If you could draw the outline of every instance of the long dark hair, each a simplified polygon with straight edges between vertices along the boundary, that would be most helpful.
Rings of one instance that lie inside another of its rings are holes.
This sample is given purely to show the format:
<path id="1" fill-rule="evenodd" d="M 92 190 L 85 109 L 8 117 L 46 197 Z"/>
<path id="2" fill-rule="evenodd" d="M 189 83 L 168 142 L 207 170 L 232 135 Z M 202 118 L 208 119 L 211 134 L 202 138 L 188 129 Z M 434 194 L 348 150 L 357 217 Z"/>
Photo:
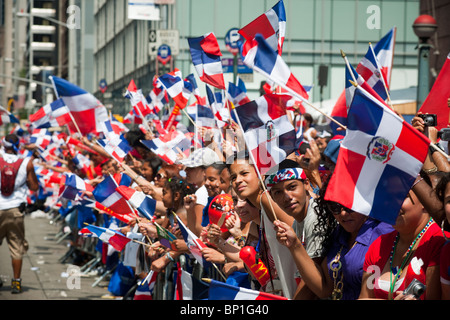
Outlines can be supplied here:
<path id="1" fill-rule="evenodd" d="M 180 192 L 180 200 L 181 198 L 180 204 L 182 204 L 183 198 L 188 195 L 192 194 L 196 191 L 195 186 L 186 182 L 186 180 L 176 177 L 172 177 L 167 179 L 165 183 L 165 187 L 171 190 L 172 194 L 172 203 L 174 206 L 174 196 L 176 192 Z M 168 208 L 168 210 L 172 210 L 177 211 L 174 209 L 179 209 L 177 208 Z"/>
<path id="2" fill-rule="evenodd" d="M 446 231 L 450 231 L 450 225 L 445 215 L 445 201 L 444 203 L 445 197 L 445 191 L 448 183 L 450 183 L 450 172 L 445 172 L 445 173 L 441 178 L 437 184 L 435 188 L 435 192 L 438 198 L 442 203 L 444 206 L 444 216 L 443 229 Z"/>
<path id="3" fill-rule="evenodd" d="M 324 198 L 327 187 L 331 177 L 324 181 L 322 186 L 319 191 L 319 195 L 314 201 L 314 210 L 317 216 L 317 220 L 314 226 L 314 233 L 317 234 L 318 239 L 322 244 L 323 249 L 327 252 L 332 243 L 332 239 L 333 231 L 337 228 L 338 223 L 333 214 L 328 208 L 327 204 L 331 202 L 324 199 Z"/>

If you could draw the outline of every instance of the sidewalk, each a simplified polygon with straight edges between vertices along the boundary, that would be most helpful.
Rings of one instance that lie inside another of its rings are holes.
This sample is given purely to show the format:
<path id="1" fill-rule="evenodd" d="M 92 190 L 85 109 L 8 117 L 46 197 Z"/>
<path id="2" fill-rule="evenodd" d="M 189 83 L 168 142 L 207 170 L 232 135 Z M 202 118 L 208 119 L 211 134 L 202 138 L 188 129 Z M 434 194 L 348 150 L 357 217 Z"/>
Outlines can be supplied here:
<path id="1" fill-rule="evenodd" d="M 63 264 L 58 260 L 68 252 L 68 240 L 64 240 L 57 244 L 56 237 L 61 228 L 60 224 L 50 224 L 50 218 L 45 214 L 39 212 L 35 212 L 30 215 L 26 215 L 25 219 L 26 237 L 29 243 L 29 249 L 23 260 L 22 275 L 22 293 L 18 294 L 11 294 L 10 288 L 12 273 L 11 261 L 7 244 L 5 238 L 0 248 L 0 278 L 3 282 L 3 286 L 0 289 L 0 300 L 105 300 L 102 296 L 110 295 L 107 289 L 108 281 L 102 281 L 96 286 L 92 288 L 92 284 L 98 279 L 99 275 L 83 276 L 79 277 L 70 270 L 78 270 L 79 267 L 68 264 Z"/>

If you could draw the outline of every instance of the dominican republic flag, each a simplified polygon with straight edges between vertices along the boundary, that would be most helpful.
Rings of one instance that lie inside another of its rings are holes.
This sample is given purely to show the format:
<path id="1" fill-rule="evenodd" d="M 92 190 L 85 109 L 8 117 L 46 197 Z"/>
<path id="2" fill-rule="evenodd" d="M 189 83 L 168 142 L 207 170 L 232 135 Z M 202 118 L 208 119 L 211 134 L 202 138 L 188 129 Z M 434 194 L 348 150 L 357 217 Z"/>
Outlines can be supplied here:
<path id="1" fill-rule="evenodd" d="M 45 128 L 61 126 L 72 122 L 69 108 L 65 105 L 63 99 L 57 99 L 51 103 L 46 105 L 41 108 L 34 114 L 30 115 L 29 119 L 34 128 Z"/>
<path id="2" fill-rule="evenodd" d="M 152 109 L 150 107 L 147 103 L 147 101 L 144 95 L 143 94 L 141 89 L 138 89 L 133 79 L 130 82 L 126 92 L 125 97 L 129 99 L 132 107 L 136 112 L 138 114 L 142 117 L 144 117 L 149 114 L 152 113 Z"/>
<path id="3" fill-rule="evenodd" d="M 180 70 L 176 68 L 172 72 L 164 74 L 158 78 L 158 82 L 165 88 L 168 94 L 174 101 L 177 105 L 179 107 L 182 109 L 186 106 L 191 94 L 192 90 L 192 86 L 188 81 L 184 81 Z"/>
<path id="4" fill-rule="evenodd" d="M 209 107 L 201 105 L 196 102 L 187 107 L 187 112 L 194 122 L 196 122 L 197 126 L 202 127 L 214 128 L 216 125 L 215 117 L 213 111 Z"/>
<path id="5" fill-rule="evenodd" d="M 282 54 L 282 48 L 285 36 L 286 26 L 286 16 L 284 4 L 282 0 L 281 0 L 269 10 L 239 30 L 239 32 L 247 41 L 251 41 L 259 33 L 265 38 L 271 48 L 280 55 Z"/>
<path id="6" fill-rule="evenodd" d="M 0 125 L 1 125 L 9 123 L 20 123 L 20 121 L 12 114 L 7 110 L 0 106 Z"/>
<path id="7" fill-rule="evenodd" d="M 283 161 L 287 156 L 295 150 L 295 130 L 293 126 L 290 122 L 286 113 L 286 103 L 291 97 L 288 95 L 266 94 L 251 102 L 235 108 L 244 133 L 244 137 L 249 150 L 253 155 L 257 167 L 263 175 L 271 168 Z"/>
<path id="8" fill-rule="evenodd" d="M 235 286 L 222 282 L 211 279 L 209 285 L 209 300 L 288 300 L 287 298 L 263 292 Z"/>
<path id="9" fill-rule="evenodd" d="M 383 80 L 389 90 L 392 71 L 393 59 L 395 43 L 396 27 L 394 27 L 372 48 L 370 44 L 366 54 L 358 65 L 356 70 L 368 83 L 383 99 L 387 98 L 386 90 L 385 90 L 382 82 Z"/>
<path id="10" fill-rule="evenodd" d="M 91 162 L 90 158 L 79 152 L 76 152 L 74 157 L 72 158 L 72 162 L 74 163 L 76 167 L 86 174 L 87 178 L 92 179 L 94 178 L 94 175 L 93 168 L 90 166 Z"/>
<path id="11" fill-rule="evenodd" d="M 281 56 L 274 51 L 265 40 L 261 34 L 256 34 L 255 38 L 251 41 L 248 42 L 251 47 L 247 52 L 244 59 L 244 64 L 265 76 L 268 79 L 285 89 L 296 94 L 298 98 L 308 100 L 308 93 L 295 76 L 291 72 L 289 68 Z"/>
<path id="12" fill-rule="evenodd" d="M 88 151 L 89 153 L 98 154 L 96 151 L 90 148 L 80 141 L 70 136 L 68 136 L 66 140 L 62 139 L 62 143 L 60 143 L 60 147 L 63 143 L 70 144 L 73 145 L 81 149 Z"/>
<path id="13" fill-rule="evenodd" d="M 84 180 L 75 174 L 71 173 L 65 173 L 63 177 L 60 182 L 61 182 L 60 192 L 59 193 L 59 197 L 71 200 L 75 200 L 79 192 L 86 191 L 93 192 L 94 188 Z"/>
<path id="14" fill-rule="evenodd" d="M 132 209 L 125 199 L 116 190 L 119 184 L 112 175 L 108 175 L 97 185 L 93 191 L 93 195 L 96 201 L 97 201 L 102 205 L 119 214 L 125 214 L 132 213 Z M 124 185 L 129 186 L 131 183 L 124 183 Z M 127 177 L 131 180 L 126 174 L 122 174 Z"/>
<path id="15" fill-rule="evenodd" d="M 202 253 L 201 254 L 202 249 L 207 247 L 192 231 L 187 228 L 178 216 L 176 216 L 178 222 L 179 228 L 182 234 L 183 238 L 187 245 L 189 250 L 192 255 L 201 266 L 206 269 L 212 264 L 203 258 Z"/>
<path id="16" fill-rule="evenodd" d="M 359 75 L 350 63 L 347 64 L 345 75 L 345 106 L 339 106 L 339 108 L 334 107 L 330 115 L 337 121 L 346 126 L 347 124 L 347 111 L 350 107 L 356 88 L 351 82 L 356 80 L 356 84 L 360 86 L 372 96 L 379 101 L 388 108 L 390 108 L 385 102 L 378 94 L 364 79 L 361 75 Z M 337 128 L 339 127 L 335 122 L 331 121 L 330 126 L 333 131 L 335 135 L 340 134 L 345 135 L 345 131 L 338 131 Z"/>
<path id="17" fill-rule="evenodd" d="M 129 131 L 129 130 L 123 123 L 119 121 L 114 117 L 112 116 L 110 119 L 100 124 L 100 130 L 103 134 L 106 139 L 113 139 L 120 135 Z"/>
<path id="18" fill-rule="evenodd" d="M 118 251 L 122 251 L 125 247 L 131 240 L 119 231 L 92 225 L 89 225 L 85 227 L 79 232 L 84 233 L 91 233 L 97 236 L 101 240 L 106 243 L 110 244 L 112 247 Z"/>
<path id="19" fill-rule="evenodd" d="M 120 136 L 117 136 L 112 139 L 101 139 L 97 140 L 98 144 L 103 147 L 106 152 L 112 156 L 112 157 L 120 162 L 124 161 L 123 160 L 129 152 L 133 149 L 129 144 L 125 137 L 121 134 Z"/>
<path id="20" fill-rule="evenodd" d="M 217 92 L 213 92 L 210 87 L 206 85 L 207 98 L 209 106 L 213 112 L 217 121 L 217 126 L 220 128 L 225 126 L 226 122 L 230 122 L 230 110 L 224 100 L 225 100 L 224 95 L 225 91 L 221 90 Z"/>
<path id="21" fill-rule="evenodd" d="M 149 197 L 142 192 L 123 185 L 116 187 L 116 191 L 132 205 L 141 215 L 149 220 L 152 220 L 156 207 L 156 200 Z"/>
<path id="22" fill-rule="evenodd" d="M 194 38 L 188 38 L 188 40 L 192 61 L 196 70 L 200 80 L 217 88 L 225 90 L 225 85 L 222 66 L 220 48 L 213 31 L 202 36 Z"/>
<path id="23" fill-rule="evenodd" d="M 45 149 L 51 144 L 52 140 L 52 134 L 49 130 L 45 129 L 33 129 L 29 142 L 43 149 Z"/>
<path id="24" fill-rule="evenodd" d="M 188 271 L 182 270 L 178 262 L 177 275 L 175 293 L 175 300 L 203 300 L 208 299 L 209 284 L 205 283 L 193 277 Z"/>
<path id="25" fill-rule="evenodd" d="M 334 201 L 348 208 L 357 212 L 394 225 L 402 204 L 417 176 L 427 155 L 430 142 L 425 136 L 399 117 L 391 110 L 358 86 L 355 91 L 352 103 L 348 113 L 348 120 L 347 133 L 342 142 L 335 169 L 325 195 L 325 200 Z"/>
<path id="26" fill-rule="evenodd" d="M 77 125 L 80 131 L 83 135 L 93 132 L 97 132 L 98 124 L 104 121 L 108 120 L 108 114 L 104 105 L 93 95 L 64 79 L 53 76 L 51 78 L 57 98 L 61 98 L 72 114 L 73 120 Z M 72 132 L 78 132 L 77 127 L 72 122 L 69 123 L 69 127 Z"/>
<path id="27" fill-rule="evenodd" d="M 94 208 L 111 216 L 127 224 L 129 224 L 136 219 L 135 215 L 131 213 L 120 214 L 111 210 L 111 208 L 105 206 L 99 202 L 95 200 L 94 207 Z"/>
<path id="28" fill-rule="evenodd" d="M 192 139 L 181 132 L 182 131 L 174 130 L 166 134 L 161 135 L 157 138 L 150 140 L 141 140 L 141 144 L 142 143 L 150 150 L 159 156 L 163 160 L 170 164 L 174 164 L 180 157 L 184 157 L 183 154 L 188 155 L 191 145 Z"/>
<path id="29" fill-rule="evenodd" d="M 151 270 L 145 279 L 139 283 L 138 287 L 136 289 L 133 300 L 153 300 L 153 296 L 154 288 L 157 279 L 158 273 Z"/>
<path id="30" fill-rule="evenodd" d="M 150 102 L 153 107 L 153 111 L 157 114 L 163 109 L 164 105 L 169 103 L 169 98 L 167 92 L 160 82 L 158 82 L 158 77 L 155 75 L 153 78 L 153 83 L 152 81 L 153 86 L 152 90 L 149 94 L 149 98 Z"/>
<path id="31" fill-rule="evenodd" d="M 365 56 L 356 67 L 356 71 L 378 94 L 381 98 L 386 99 L 387 95 L 382 82 L 380 82 L 380 73 L 376 67 L 375 61 L 377 60 L 386 85 L 389 89 L 391 76 L 395 41 L 396 27 L 394 27 L 385 35 L 379 41 L 373 48 L 373 52 L 376 58 Z M 338 117 L 346 117 L 346 105 L 348 105 L 352 102 L 346 102 L 346 94 L 344 90 L 338 99 L 332 111 L 331 115 L 334 119 L 334 114 Z M 371 49 L 369 46 L 368 54 L 372 55 Z M 374 61 L 373 64 L 370 60 Z"/>
<path id="32" fill-rule="evenodd" d="M 244 81 L 238 77 L 237 78 L 237 84 L 235 84 L 231 82 L 229 82 L 228 91 L 227 90 L 228 99 L 236 106 L 242 105 L 247 103 L 251 101 L 248 97 L 247 94 L 247 90 Z"/>
<path id="33" fill-rule="evenodd" d="M 205 98 L 202 98 L 200 95 L 200 91 L 197 84 L 196 80 L 193 73 L 190 73 L 184 80 L 185 82 L 189 82 L 192 86 L 192 93 L 195 97 L 197 101 L 198 104 L 204 105 L 205 101 Z"/>
<path id="34" fill-rule="evenodd" d="M 439 130 L 447 127 L 448 123 L 449 115 L 449 109 L 447 106 L 447 101 L 450 97 L 450 53 L 449 53 L 445 62 L 427 97 L 418 111 L 422 113 L 437 114 L 437 124 L 436 128 Z"/>

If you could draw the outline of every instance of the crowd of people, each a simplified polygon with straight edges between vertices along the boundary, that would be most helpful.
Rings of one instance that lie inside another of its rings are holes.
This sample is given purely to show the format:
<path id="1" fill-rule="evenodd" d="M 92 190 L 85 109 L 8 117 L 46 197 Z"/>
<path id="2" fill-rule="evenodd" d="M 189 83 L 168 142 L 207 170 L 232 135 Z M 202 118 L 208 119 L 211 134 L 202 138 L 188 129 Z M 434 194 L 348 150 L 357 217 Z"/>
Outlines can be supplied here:
<path id="1" fill-rule="evenodd" d="M 107 212 L 75 201 L 57 208 L 72 231 L 72 244 L 76 247 L 78 239 L 85 239 L 78 232 L 87 222 L 117 230 L 126 235 L 132 233 L 139 235 L 139 243 L 129 243 L 137 247 L 118 252 L 98 239 L 96 250 L 103 254 L 105 265 L 126 268 L 129 274 L 129 283 L 110 284 L 110 291 L 116 295 L 140 299 L 144 290 L 154 300 L 168 300 L 180 298 L 179 277 L 183 271 L 206 286 L 210 279 L 235 286 L 291 299 L 326 299 L 345 300 L 368 299 L 450 299 L 450 247 L 448 240 L 450 229 L 450 165 L 443 153 L 448 153 L 447 141 L 439 140 L 436 128 L 425 126 L 422 117 L 415 116 L 411 124 L 445 152 L 431 148 L 421 171 L 402 205 L 395 224 L 391 225 L 353 211 L 336 202 L 325 200 L 325 192 L 336 163 L 343 135 L 333 134 L 331 130 L 319 130 L 310 125 L 297 150 L 262 177 L 254 166 L 251 155 L 236 142 L 243 137 L 238 125 L 229 127 L 235 132 L 233 139 L 219 143 L 209 138 L 212 129 L 201 129 L 203 146 L 187 155 L 180 155 L 176 162 L 169 164 L 140 142 L 154 138 L 154 133 L 136 129 L 123 133 L 133 149 L 120 164 L 99 145 L 92 142 L 95 137 L 77 137 L 90 151 L 80 149 L 90 160 L 93 176 L 88 176 L 86 171 L 72 164 L 69 153 L 63 165 L 56 167 L 46 163 L 34 152 L 31 159 L 35 166 L 63 173 L 71 172 L 82 178 L 94 188 L 109 174 L 116 179 L 125 172 L 133 181 L 131 187 L 156 201 L 153 219 L 137 215 L 128 224 L 111 216 Z M 5 215 L 7 198 L 0 196 L 1 238 L 7 237 L 12 250 L 13 262 L 19 260 L 26 251 L 23 235 L 10 241 Z M 4 157 L 20 154 L 20 147 L 34 151 L 31 145 L 20 146 L 16 135 L 8 135 L 3 140 Z M 25 163 L 18 179 L 38 194 L 37 179 Z M 200 252 L 205 264 L 194 256 L 192 246 L 185 241 L 184 227 L 201 240 Z M 85 191 L 83 197 L 92 199 L 92 193 Z M 84 211 L 87 206 L 94 215 L 86 215 Z M 110 277 L 123 282 L 125 270 L 121 277 Z M 208 299 L 207 291 L 197 299 Z M 14 279 L 20 279 L 20 273 L 15 270 Z M 411 290 L 405 291 L 411 283 L 416 284 Z M 20 292 L 20 284 L 15 283 L 15 290 Z M 128 250 L 135 255 L 129 260 Z"/>

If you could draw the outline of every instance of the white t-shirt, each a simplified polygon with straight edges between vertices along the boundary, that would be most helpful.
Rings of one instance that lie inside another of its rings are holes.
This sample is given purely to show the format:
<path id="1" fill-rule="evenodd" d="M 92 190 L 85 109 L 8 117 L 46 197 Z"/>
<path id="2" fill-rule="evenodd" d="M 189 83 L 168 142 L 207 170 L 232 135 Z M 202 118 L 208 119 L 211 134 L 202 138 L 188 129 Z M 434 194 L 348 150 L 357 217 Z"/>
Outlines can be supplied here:
<path id="1" fill-rule="evenodd" d="M 13 193 L 9 196 L 5 197 L 0 193 L 0 210 L 15 208 L 19 207 L 23 202 L 26 202 L 28 191 L 28 187 L 26 183 L 27 177 L 27 165 L 31 158 L 27 156 L 23 161 L 20 167 L 16 176 L 15 185 Z M 3 153 L 3 157 L 6 162 L 11 163 L 15 162 L 21 156 L 13 154 Z M 0 186 L 1 184 L 1 170 L 0 172 Z"/>
<path id="2" fill-rule="evenodd" d="M 197 197 L 196 204 L 200 204 L 201 205 L 206 206 L 208 202 L 208 192 L 205 185 L 204 185 L 198 189 L 195 193 L 196 197 Z"/>
<path id="3" fill-rule="evenodd" d="M 301 222 L 294 220 L 293 226 L 292 226 L 297 235 L 298 238 L 304 243 L 305 249 L 311 258 L 315 258 L 323 256 L 323 252 L 322 243 L 319 237 L 318 238 L 319 234 L 314 233 L 314 226 L 317 220 L 317 216 L 314 209 L 314 200 L 315 199 L 311 198 L 308 205 L 307 213 L 305 219 Z"/>

